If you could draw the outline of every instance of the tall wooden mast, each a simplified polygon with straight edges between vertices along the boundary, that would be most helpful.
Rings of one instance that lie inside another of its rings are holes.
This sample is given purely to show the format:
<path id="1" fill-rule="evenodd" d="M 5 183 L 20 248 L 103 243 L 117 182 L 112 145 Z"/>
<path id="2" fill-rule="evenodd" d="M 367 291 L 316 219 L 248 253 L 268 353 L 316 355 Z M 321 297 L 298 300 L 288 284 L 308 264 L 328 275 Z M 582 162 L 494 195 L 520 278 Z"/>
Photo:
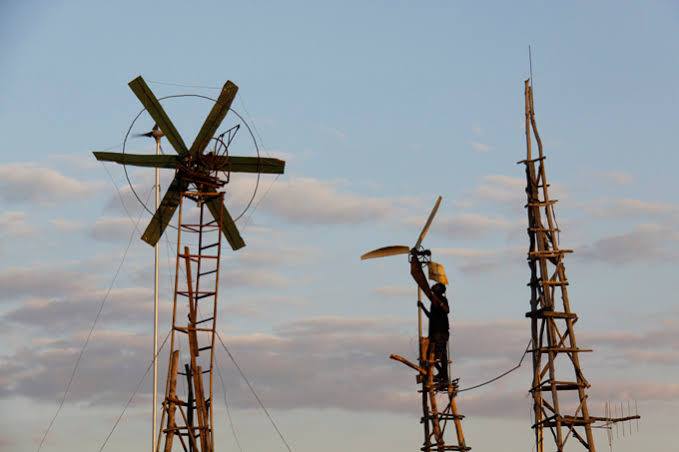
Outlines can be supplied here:
<path id="1" fill-rule="evenodd" d="M 610 429 L 611 424 L 640 418 L 637 414 L 614 418 L 608 413 L 603 417 L 590 415 L 587 390 L 590 386 L 581 368 L 580 353 L 593 351 L 580 348 L 577 344 L 574 327 L 578 317 L 571 309 L 568 293 L 569 282 L 566 276 L 564 258 L 571 250 L 559 248 L 559 230 L 554 211 L 555 199 L 550 198 L 545 163 L 546 158 L 536 124 L 531 80 L 525 80 L 525 129 L 527 150 L 526 159 L 519 162 L 525 164 L 529 245 L 528 254 L 528 263 L 531 273 L 529 285 L 531 290 L 530 311 L 526 315 L 531 321 L 533 378 L 530 390 L 533 400 L 535 444 L 537 452 L 544 452 L 546 439 L 545 430 L 551 435 L 557 452 L 564 452 L 567 442 L 578 444 L 588 451 L 596 451 L 593 429 L 595 423 L 602 423 L 601 427 Z M 537 144 L 538 154 L 534 155 L 532 146 L 533 138 Z"/>

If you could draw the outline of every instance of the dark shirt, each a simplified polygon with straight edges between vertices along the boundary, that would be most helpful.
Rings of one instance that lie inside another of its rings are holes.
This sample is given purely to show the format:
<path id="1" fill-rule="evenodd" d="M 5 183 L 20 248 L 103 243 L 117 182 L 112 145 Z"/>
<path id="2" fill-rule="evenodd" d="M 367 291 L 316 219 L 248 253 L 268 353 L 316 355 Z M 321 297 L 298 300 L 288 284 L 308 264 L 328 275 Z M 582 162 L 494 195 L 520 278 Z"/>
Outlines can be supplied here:
<path id="1" fill-rule="evenodd" d="M 430 307 L 429 322 L 429 338 L 434 339 L 439 338 L 447 340 L 449 336 L 449 324 L 448 315 L 446 311 L 436 303 L 431 303 Z M 448 308 L 448 299 L 444 296 L 438 296 L 439 300 Z"/>

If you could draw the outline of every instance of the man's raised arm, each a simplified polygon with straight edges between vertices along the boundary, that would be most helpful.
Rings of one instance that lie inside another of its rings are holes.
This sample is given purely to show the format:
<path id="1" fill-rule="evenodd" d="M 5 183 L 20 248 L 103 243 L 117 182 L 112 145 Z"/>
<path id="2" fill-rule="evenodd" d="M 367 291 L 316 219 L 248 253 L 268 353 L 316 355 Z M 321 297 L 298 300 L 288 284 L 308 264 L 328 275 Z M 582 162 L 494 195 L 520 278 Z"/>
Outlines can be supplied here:
<path id="1" fill-rule="evenodd" d="M 421 289 L 430 301 L 442 309 L 447 313 L 449 312 L 449 308 L 446 304 L 441 302 L 437 295 L 432 291 L 430 287 L 421 265 L 415 254 L 411 254 L 411 275 Z"/>

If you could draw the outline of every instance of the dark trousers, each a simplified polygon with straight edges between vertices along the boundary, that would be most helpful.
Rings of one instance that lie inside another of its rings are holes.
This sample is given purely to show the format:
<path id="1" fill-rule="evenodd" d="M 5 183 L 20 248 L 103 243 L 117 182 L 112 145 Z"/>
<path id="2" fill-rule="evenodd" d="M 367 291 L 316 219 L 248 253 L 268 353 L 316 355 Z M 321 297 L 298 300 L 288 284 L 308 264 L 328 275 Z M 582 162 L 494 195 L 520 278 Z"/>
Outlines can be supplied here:
<path id="1" fill-rule="evenodd" d="M 434 353 L 435 362 L 435 366 L 438 372 L 438 373 L 435 377 L 437 380 L 448 381 L 448 355 L 447 353 L 448 337 L 441 335 L 435 335 L 429 338 L 429 354 Z"/>

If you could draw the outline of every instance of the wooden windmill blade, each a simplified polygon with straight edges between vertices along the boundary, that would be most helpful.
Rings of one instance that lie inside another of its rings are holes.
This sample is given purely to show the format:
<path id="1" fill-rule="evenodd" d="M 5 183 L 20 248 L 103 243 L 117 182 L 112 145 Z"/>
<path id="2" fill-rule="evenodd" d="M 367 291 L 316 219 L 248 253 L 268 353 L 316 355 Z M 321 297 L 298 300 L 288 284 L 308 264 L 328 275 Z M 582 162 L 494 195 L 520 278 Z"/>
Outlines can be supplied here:
<path id="1" fill-rule="evenodd" d="M 157 99 L 142 77 L 140 76 L 128 83 L 131 89 L 146 109 L 155 122 L 162 131 L 164 135 L 178 154 L 182 155 L 189 152 L 182 138 Z"/>
<path id="2" fill-rule="evenodd" d="M 130 165 L 144 167 L 150 167 L 172 169 L 176 169 L 180 161 L 180 157 L 173 155 L 163 155 L 115 153 L 113 152 L 95 152 L 92 152 L 98 161 L 106 161 L 126 165 Z"/>
<path id="3" fill-rule="evenodd" d="M 239 88 L 231 81 L 227 81 L 223 87 L 217 100 L 213 106 L 204 123 L 194 141 L 189 151 L 193 157 L 203 152 L 213 137 L 229 110 Z"/>
<path id="4" fill-rule="evenodd" d="M 410 248 L 406 246 L 398 245 L 394 246 L 388 246 L 377 249 L 366 253 L 361 256 L 361 260 L 365 260 L 375 258 L 385 257 L 394 255 L 407 254 L 410 252 Z"/>
<path id="5" fill-rule="evenodd" d="M 416 243 L 414 248 L 417 249 L 420 247 L 422 242 L 426 236 L 436 214 L 442 201 L 442 197 L 438 196 L 434 206 L 424 226 Z"/>
<path id="6" fill-rule="evenodd" d="M 142 235 L 142 240 L 154 247 L 160 239 L 172 218 L 179 204 L 182 192 L 188 190 L 189 182 L 176 176 L 175 176 L 147 227 Z"/>
<path id="7" fill-rule="evenodd" d="M 235 223 L 226 206 L 217 199 L 213 199 L 205 203 L 213 216 L 218 222 L 225 237 L 229 243 L 233 250 L 237 250 L 245 246 L 245 243 L 241 236 Z"/>
<path id="8" fill-rule="evenodd" d="M 247 173 L 283 174 L 285 169 L 285 161 L 274 158 L 252 157 L 228 156 L 208 156 L 211 162 L 208 166 L 215 171 L 221 171 Z"/>

